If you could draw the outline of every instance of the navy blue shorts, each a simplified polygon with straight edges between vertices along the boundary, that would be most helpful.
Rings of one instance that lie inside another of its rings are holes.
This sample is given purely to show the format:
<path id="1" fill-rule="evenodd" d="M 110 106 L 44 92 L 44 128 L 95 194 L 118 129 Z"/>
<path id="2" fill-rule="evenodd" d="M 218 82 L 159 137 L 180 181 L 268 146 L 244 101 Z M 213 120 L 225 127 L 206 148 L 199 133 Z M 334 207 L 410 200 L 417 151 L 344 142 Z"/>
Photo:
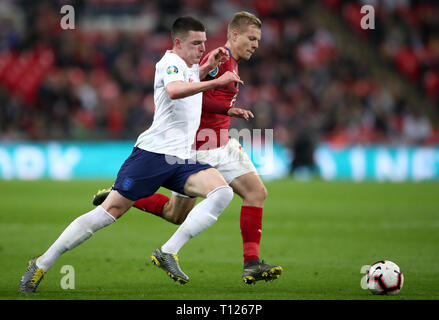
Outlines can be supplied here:
<path id="1" fill-rule="evenodd" d="M 113 189 L 118 191 L 123 196 L 133 201 L 153 195 L 161 186 L 184 195 L 184 186 L 188 177 L 192 174 L 213 167 L 205 163 L 196 162 L 190 159 L 183 160 L 177 157 L 146 151 L 135 146 L 130 156 L 125 160 L 118 173 Z"/>

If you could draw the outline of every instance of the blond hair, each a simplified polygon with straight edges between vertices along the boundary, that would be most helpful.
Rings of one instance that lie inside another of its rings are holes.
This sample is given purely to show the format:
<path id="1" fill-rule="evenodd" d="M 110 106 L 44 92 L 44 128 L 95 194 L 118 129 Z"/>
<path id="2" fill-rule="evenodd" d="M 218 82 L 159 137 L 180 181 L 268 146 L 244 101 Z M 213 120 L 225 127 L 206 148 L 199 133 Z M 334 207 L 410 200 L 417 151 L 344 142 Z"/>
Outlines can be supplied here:
<path id="1" fill-rule="evenodd" d="M 236 29 L 240 33 L 245 32 L 246 28 L 251 25 L 253 25 L 260 29 L 261 29 L 262 25 L 262 24 L 261 20 L 254 15 L 248 12 L 242 11 L 237 13 L 236 13 L 232 19 L 229 23 L 228 28 L 227 35 L 228 39 L 231 35 L 232 30 Z"/>

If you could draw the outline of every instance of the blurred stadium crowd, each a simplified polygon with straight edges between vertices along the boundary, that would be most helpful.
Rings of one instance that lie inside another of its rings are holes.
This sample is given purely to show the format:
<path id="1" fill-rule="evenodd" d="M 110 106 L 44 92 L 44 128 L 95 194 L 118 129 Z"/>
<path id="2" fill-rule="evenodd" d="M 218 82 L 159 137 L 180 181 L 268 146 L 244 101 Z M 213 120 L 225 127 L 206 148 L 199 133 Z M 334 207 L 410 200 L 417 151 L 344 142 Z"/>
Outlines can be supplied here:
<path id="1" fill-rule="evenodd" d="M 300 139 L 342 143 L 408 143 L 427 144 L 439 142 L 439 135 L 436 124 L 419 106 L 409 104 L 403 88 L 389 84 L 384 86 L 372 76 L 367 65 L 344 53 L 335 40 L 334 34 L 304 16 L 302 11 L 314 1 L 300 0 L 221 0 L 211 1 L 195 0 L 173 1 L 114 0 L 48 1 L 5 0 L 0 2 L 0 141 L 37 140 L 134 139 L 151 124 L 154 110 L 153 97 L 154 65 L 171 45 L 168 28 L 176 16 L 187 14 L 200 18 L 207 26 L 207 51 L 225 43 L 227 23 L 236 11 L 246 10 L 255 13 L 263 22 L 262 42 L 251 60 L 240 64 L 240 75 L 246 85 L 241 86 L 237 106 L 251 108 L 257 117 L 252 122 L 232 121 L 236 128 L 273 128 L 276 141 L 290 147 Z M 395 66 L 395 74 L 406 79 L 435 104 L 439 104 L 439 7 L 438 1 L 383 0 L 371 1 L 320 0 L 322 9 L 334 12 L 346 25 L 346 32 L 357 32 L 380 52 L 380 57 Z M 376 10 L 376 30 L 366 32 L 360 28 L 360 6 L 366 3 L 374 5 Z M 75 9 L 75 30 L 60 29 L 60 7 L 70 3 Z"/>

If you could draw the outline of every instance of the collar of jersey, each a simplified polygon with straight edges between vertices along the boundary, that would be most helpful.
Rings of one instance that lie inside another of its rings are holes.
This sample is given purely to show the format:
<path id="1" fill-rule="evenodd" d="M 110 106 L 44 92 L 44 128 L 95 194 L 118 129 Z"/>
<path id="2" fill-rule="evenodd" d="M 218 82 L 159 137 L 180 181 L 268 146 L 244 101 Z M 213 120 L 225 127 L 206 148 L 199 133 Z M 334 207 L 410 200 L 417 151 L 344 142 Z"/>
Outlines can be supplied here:
<path id="1" fill-rule="evenodd" d="M 230 57 L 231 57 L 236 60 L 233 56 L 230 49 L 227 47 L 224 48 L 229 52 Z"/>

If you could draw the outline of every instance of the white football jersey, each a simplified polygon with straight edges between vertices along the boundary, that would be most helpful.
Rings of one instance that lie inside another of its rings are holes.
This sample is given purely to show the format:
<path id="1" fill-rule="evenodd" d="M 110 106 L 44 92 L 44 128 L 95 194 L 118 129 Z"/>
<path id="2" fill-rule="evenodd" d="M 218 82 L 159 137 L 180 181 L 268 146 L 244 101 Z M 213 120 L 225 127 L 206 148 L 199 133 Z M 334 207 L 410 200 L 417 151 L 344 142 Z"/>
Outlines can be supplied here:
<path id="1" fill-rule="evenodd" d="M 156 65 L 154 85 L 154 95 L 155 111 L 152 125 L 139 136 L 135 145 L 137 147 L 152 152 L 175 156 L 184 159 L 190 158 L 191 150 L 200 121 L 202 105 L 202 92 L 185 98 L 172 100 L 169 96 L 165 86 L 172 81 L 199 82 L 199 64 L 194 64 L 190 69 L 187 65 L 184 60 L 170 50 L 168 50 L 162 58 Z"/>

